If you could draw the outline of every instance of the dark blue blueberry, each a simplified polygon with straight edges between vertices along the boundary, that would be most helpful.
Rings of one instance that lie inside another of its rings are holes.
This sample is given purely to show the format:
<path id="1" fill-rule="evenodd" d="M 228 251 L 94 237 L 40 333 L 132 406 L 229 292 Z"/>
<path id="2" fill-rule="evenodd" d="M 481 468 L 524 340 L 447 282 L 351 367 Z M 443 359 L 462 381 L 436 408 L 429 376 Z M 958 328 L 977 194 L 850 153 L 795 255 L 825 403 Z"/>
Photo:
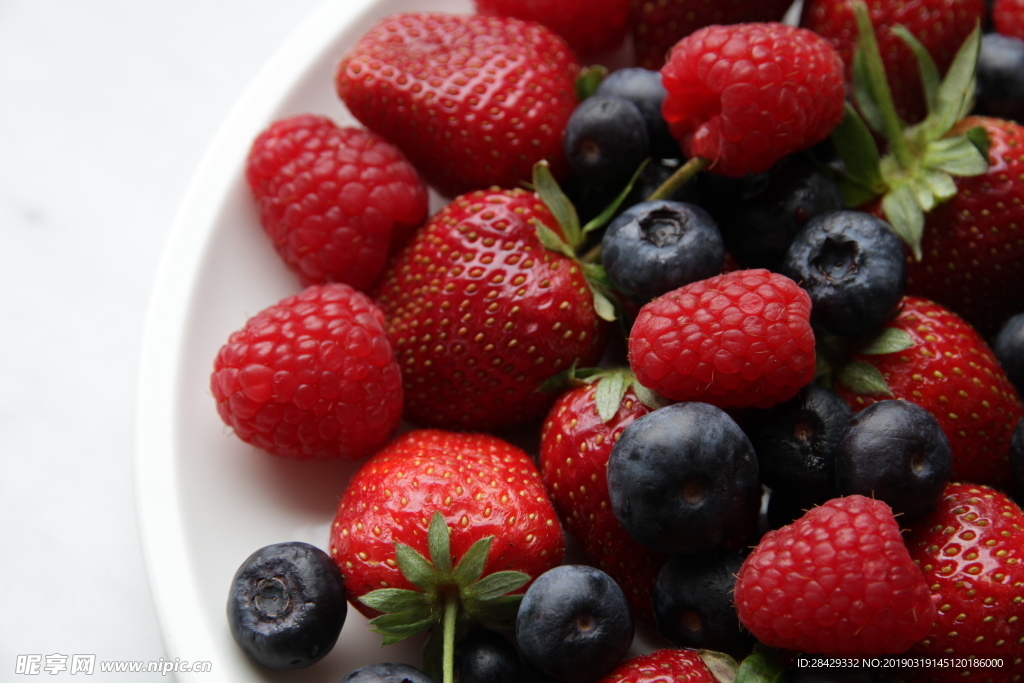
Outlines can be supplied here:
<path id="1" fill-rule="evenodd" d="M 905 248 L 903 242 L 886 222 L 870 214 L 854 211 L 837 211 L 820 215 L 813 219 L 798 233 L 788 251 L 782 272 L 802 286 L 809 294 L 812 302 L 811 323 L 828 334 L 851 336 L 867 333 L 891 317 L 896 311 L 904 293 L 906 278 Z"/>
<path id="2" fill-rule="evenodd" d="M 736 578 L 743 561 L 741 554 L 725 549 L 714 549 L 696 556 L 676 557 L 669 559 L 659 572 L 652 595 L 657 631 L 675 646 L 694 649 L 706 649 L 728 653 L 738 660 L 750 652 L 756 640 L 739 622 L 733 598 Z"/>
<path id="3" fill-rule="evenodd" d="M 703 174 L 697 178 L 702 198 L 700 202 L 716 219 L 727 249 L 740 263 L 749 268 L 765 268 L 778 272 L 781 268 L 789 247 L 796 235 L 812 219 L 819 215 L 841 209 L 844 203 L 837 184 L 827 173 L 802 155 L 792 155 L 783 159 L 767 172 L 734 179 L 714 174 Z"/>
<path id="4" fill-rule="evenodd" d="M 1024 491 L 1024 419 L 1020 419 L 1011 437 L 1010 460 L 1016 482 L 1016 489 L 1019 491 Z"/>
<path id="5" fill-rule="evenodd" d="M 608 276 L 617 288 L 635 302 L 643 304 L 660 295 L 692 282 L 720 274 L 724 258 L 724 249 L 721 237 L 713 220 L 708 213 L 696 205 L 664 200 L 655 200 L 634 205 L 615 218 L 607 227 L 602 240 L 601 259 Z"/>
<path id="6" fill-rule="evenodd" d="M 351 672 L 340 683 L 435 683 L 417 668 L 407 664 L 397 663 L 379 663 L 362 667 Z"/>
<path id="7" fill-rule="evenodd" d="M 583 100 L 576 108 L 567 122 L 563 136 L 563 148 L 569 164 L 582 179 L 595 185 L 613 190 L 623 187 L 650 153 L 650 146 L 642 114 L 632 102 L 622 98 L 595 95 Z"/>
<path id="8" fill-rule="evenodd" d="M 901 516 L 901 525 L 916 520 L 935 508 L 950 477 L 951 447 L 936 419 L 929 411 L 909 402 L 900 400 L 885 400 L 870 405 L 851 419 L 836 455 L 835 460 L 837 488 L 840 495 L 858 494 L 882 500 Z"/>
<path id="9" fill-rule="evenodd" d="M 681 155 L 678 143 L 671 134 L 662 113 L 662 106 L 666 93 L 662 81 L 660 72 L 637 67 L 617 69 L 604 78 L 596 90 L 595 95 L 619 97 L 630 101 L 639 109 L 644 119 L 650 143 L 651 154 L 656 158 L 677 158 Z"/>
<path id="10" fill-rule="evenodd" d="M 251 659 L 262 665 L 277 669 L 292 669 L 310 666 L 327 655 L 336 643 L 347 614 L 347 605 L 342 576 L 332 559 L 321 550 L 307 543 L 290 542 L 267 546 L 255 552 L 240 566 L 233 579 L 227 605 L 228 622 L 233 637 Z"/>
<path id="11" fill-rule="evenodd" d="M 598 569 L 582 565 L 561 565 L 542 574 L 528 588 L 521 602 L 516 621 L 516 638 L 524 658 L 539 670 L 563 683 L 585 683 L 597 679 L 617 664 L 627 653 L 634 635 L 634 621 L 624 593 L 613 579 Z"/>
<path id="12" fill-rule="evenodd" d="M 1001 118 L 1024 122 L 1024 39 L 994 33 L 983 35 L 977 69 L 976 113 Z"/>
<path id="13" fill-rule="evenodd" d="M 802 389 L 794 398 L 766 410 L 751 411 L 743 425 L 757 455 L 761 481 L 775 492 L 786 494 L 804 507 L 824 502 L 836 496 L 834 462 L 835 454 L 853 412 L 847 402 L 833 392 L 817 384 L 810 384 Z"/>
<path id="14" fill-rule="evenodd" d="M 1024 313 L 1013 316 L 1005 322 L 993 340 L 992 349 L 997 359 L 1011 382 L 1020 394 L 1024 396 Z"/>
<path id="15" fill-rule="evenodd" d="M 456 645 L 454 657 L 455 678 L 460 683 L 520 683 L 521 667 L 518 653 L 515 647 L 508 639 L 493 631 L 482 629 L 472 632 Z"/>
<path id="16" fill-rule="evenodd" d="M 760 503 L 760 488 L 757 459 L 747 436 L 730 416 L 717 407 L 697 402 L 683 402 L 661 408 L 639 418 L 626 428 L 612 449 L 607 468 L 608 489 L 614 514 L 628 534 L 647 547 L 668 554 L 693 554 L 720 544 L 755 513 Z"/>

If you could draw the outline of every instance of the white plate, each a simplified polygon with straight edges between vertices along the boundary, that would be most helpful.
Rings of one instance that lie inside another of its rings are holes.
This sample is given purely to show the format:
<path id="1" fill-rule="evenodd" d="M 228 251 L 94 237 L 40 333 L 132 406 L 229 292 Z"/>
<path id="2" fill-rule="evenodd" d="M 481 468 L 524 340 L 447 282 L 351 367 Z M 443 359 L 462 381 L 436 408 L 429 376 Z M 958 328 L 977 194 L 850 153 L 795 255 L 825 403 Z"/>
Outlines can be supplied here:
<path id="1" fill-rule="evenodd" d="M 243 176 L 244 161 L 253 138 L 274 119 L 309 112 L 330 116 L 340 124 L 356 124 L 333 92 L 333 71 L 342 54 L 375 20 L 402 10 L 470 12 L 470 0 L 329 0 L 302 24 L 249 87 L 224 124 L 198 170 L 178 214 L 153 292 L 145 334 L 135 429 L 137 506 L 145 563 L 169 659 L 211 662 L 211 673 L 178 673 L 179 681 L 338 681 L 356 666 L 385 659 L 417 663 L 416 647 L 396 645 L 381 653 L 378 636 L 368 632 L 365 620 L 351 609 L 338 645 L 326 659 L 302 672 L 271 672 L 250 663 L 230 637 L 225 614 L 228 586 L 237 567 L 252 551 L 274 542 L 300 540 L 327 549 L 329 523 L 353 465 L 285 462 L 245 445 L 226 429 L 218 416 L 207 384 L 214 356 L 227 337 L 251 315 L 299 289 L 297 278 L 286 270 L 261 231 Z"/>

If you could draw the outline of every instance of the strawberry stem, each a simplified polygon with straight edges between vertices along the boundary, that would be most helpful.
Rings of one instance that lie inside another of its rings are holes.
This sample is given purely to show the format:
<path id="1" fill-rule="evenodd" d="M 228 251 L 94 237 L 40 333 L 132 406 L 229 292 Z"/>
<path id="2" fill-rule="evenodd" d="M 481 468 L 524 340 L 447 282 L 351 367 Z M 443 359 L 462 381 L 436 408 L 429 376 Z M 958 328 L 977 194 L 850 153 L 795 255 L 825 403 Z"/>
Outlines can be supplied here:
<path id="1" fill-rule="evenodd" d="M 648 201 L 667 199 L 671 196 L 696 175 L 701 170 L 708 166 L 711 162 L 710 160 L 702 157 L 693 157 L 674 172 L 666 181 L 647 197 Z"/>
<path id="2" fill-rule="evenodd" d="M 458 594 L 452 590 L 445 594 L 443 624 L 443 683 L 454 683 L 454 656 L 456 624 L 460 609 L 460 600 Z"/>
<path id="3" fill-rule="evenodd" d="M 862 0 L 855 0 L 852 5 L 859 33 L 859 47 L 868 76 L 869 86 L 873 93 L 892 152 L 901 168 L 906 170 L 915 167 L 915 155 L 909 147 L 903 134 L 903 127 L 898 115 L 886 75 L 884 65 L 867 6 Z"/>

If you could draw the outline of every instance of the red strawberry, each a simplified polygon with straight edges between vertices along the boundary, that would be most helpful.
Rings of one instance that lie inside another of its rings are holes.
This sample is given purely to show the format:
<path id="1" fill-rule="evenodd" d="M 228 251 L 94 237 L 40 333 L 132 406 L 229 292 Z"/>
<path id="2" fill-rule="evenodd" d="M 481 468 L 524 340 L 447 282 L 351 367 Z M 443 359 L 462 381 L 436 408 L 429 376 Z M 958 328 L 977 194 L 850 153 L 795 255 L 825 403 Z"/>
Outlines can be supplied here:
<path id="1" fill-rule="evenodd" d="M 813 379 L 815 368 L 814 334 L 809 321 L 811 303 L 807 293 L 786 276 L 760 269 L 736 271 L 686 285 L 643 306 L 630 333 L 629 364 L 640 383 L 671 400 L 698 400 L 722 407 L 768 407 L 789 399 Z"/>
<path id="2" fill-rule="evenodd" d="M 740 621 L 765 645 L 811 653 L 847 653 L 874 654 L 904 652 L 927 633 L 936 617 L 924 577 L 909 555 L 891 510 L 884 502 L 860 496 L 833 499 L 812 509 L 792 524 L 767 533 L 742 565 L 734 592 Z"/>
<path id="3" fill-rule="evenodd" d="M 486 431 L 520 424 L 544 414 L 553 397 L 535 391 L 544 381 L 573 365 L 593 366 L 602 354 L 606 325 L 597 315 L 582 263 L 543 247 L 537 225 L 551 237 L 563 232 L 544 203 L 532 191 L 495 189 L 462 195 L 432 217 L 385 273 L 377 300 L 388 320 L 388 333 L 401 366 L 407 394 L 406 417 L 419 424 Z"/>
<path id="4" fill-rule="evenodd" d="M 637 618 L 653 624 L 652 590 L 659 570 L 668 558 L 637 543 L 621 526 L 612 511 L 608 492 L 606 468 L 612 447 L 629 424 L 658 405 L 657 399 L 635 381 L 627 370 L 613 370 L 587 376 L 584 383 L 562 393 L 549 412 L 542 429 L 539 463 L 543 479 L 566 530 L 578 540 L 583 551 L 622 586 Z"/>
<path id="5" fill-rule="evenodd" d="M 1024 310 L 1024 302 L 1019 293 L 1024 290 L 1024 159 L 1019 150 L 1024 148 L 1024 127 L 1014 122 L 980 117 L 969 117 L 959 122 L 951 133 L 962 133 L 975 128 L 982 128 L 988 136 L 988 171 L 983 174 L 958 178 L 956 195 L 927 214 L 920 246 L 922 254 L 920 261 L 908 256 L 907 292 L 932 299 L 947 306 L 969 321 L 985 334 L 994 333 L 1006 319 Z"/>
<path id="6" fill-rule="evenodd" d="M 370 287 L 383 271 L 389 251 L 395 251 L 425 219 L 428 206 L 426 187 L 402 153 L 378 135 L 355 128 L 340 128 L 327 118 L 304 114 L 275 122 L 255 139 L 247 160 L 246 178 L 255 199 L 262 226 L 283 259 L 305 285 L 341 281 L 363 291 Z"/>
<path id="7" fill-rule="evenodd" d="M 704 0 L 632 0 L 633 16 L 632 30 L 636 56 L 639 65 L 656 71 L 662 67 L 669 52 L 679 40 L 701 28 L 715 24 L 735 24 L 739 23 L 781 21 L 791 4 L 791 0 L 719 0 L 712 2 Z"/>
<path id="8" fill-rule="evenodd" d="M 1024 0 L 995 0 L 992 6 L 992 20 L 998 33 L 1024 39 Z"/>
<path id="9" fill-rule="evenodd" d="M 578 55 L 585 57 L 614 49 L 622 43 L 627 33 L 630 8 L 630 0 L 531 0 L 473 0 L 477 11 L 482 14 L 513 17 L 543 24 L 561 36 Z"/>
<path id="10" fill-rule="evenodd" d="M 339 504 L 331 530 L 330 553 L 343 575 L 351 605 L 367 616 L 380 615 L 370 623 L 387 644 L 441 624 L 444 636 L 430 641 L 444 644 L 445 660 L 451 657 L 456 622 L 464 629 L 469 621 L 491 626 L 514 619 L 520 596 L 505 595 L 523 589 L 530 580 L 561 563 L 564 547 L 562 531 L 535 464 L 526 453 L 490 435 L 421 430 L 403 434 L 368 460 L 352 478 Z M 427 672 L 440 682 L 439 672 Z"/>
<path id="11" fill-rule="evenodd" d="M 1009 458 L 1010 441 L 1014 428 L 1024 414 L 1024 408 L 1016 391 L 981 336 L 964 321 L 946 308 L 922 298 L 906 297 L 896 318 L 885 324 L 876 336 L 855 350 L 851 361 L 836 372 L 834 389 L 857 411 L 879 400 L 897 398 L 912 402 L 932 412 L 949 440 L 953 453 L 952 478 L 1003 487 L 1014 481 Z"/>
<path id="12" fill-rule="evenodd" d="M 595 683 L 718 683 L 718 679 L 706 665 L 701 653 L 695 650 L 677 649 L 662 649 L 626 660 Z"/>
<path id="13" fill-rule="evenodd" d="M 913 647 L 914 652 L 933 654 L 953 653 L 957 654 L 998 655 L 1007 665 L 1005 669 L 976 668 L 969 675 L 961 668 L 938 669 L 930 668 L 907 678 L 912 681 L 936 679 L 950 681 L 1018 680 L 1024 671 L 1024 621 L 1020 618 L 1024 601 L 1024 512 L 1003 494 L 987 487 L 956 483 L 948 485 L 942 503 L 929 516 L 913 524 L 905 538 L 913 560 L 923 571 L 937 607 L 937 619 L 926 637 Z"/>
<path id="14" fill-rule="evenodd" d="M 776 23 L 752 23 L 703 28 L 677 42 L 661 72 L 666 94 L 662 114 L 687 156 L 704 158 L 713 172 L 735 177 L 766 171 L 784 156 L 807 148 L 827 137 L 843 117 L 846 93 L 841 58 L 828 42 L 810 31 Z"/>
<path id="15" fill-rule="evenodd" d="M 447 197 L 490 186 L 513 187 L 530 178 L 533 163 L 547 158 L 558 176 L 567 168 L 561 142 L 562 131 L 577 102 L 574 82 L 580 67 L 566 43 L 547 27 L 511 18 L 469 15 L 408 13 L 389 16 L 370 29 L 339 63 L 335 79 L 338 94 L 357 120 L 399 146 L 431 186 Z"/>
<path id="16" fill-rule="evenodd" d="M 300 460 L 321 459 L 359 460 L 385 444 L 396 429 L 401 415 L 403 398 L 400 372 L 385 334 L 383 315 L 367 296 L 343 284 L 313 285 L 297 295 L 289 297 L 251 317 L 242 329 L 232 334 L 216 356 L 210 384 L 219 414 L 243 441 L 279 456 Z"/>
<path id="17" fill-rule="evenodd" d="M 984 14 L 984 0 L 875 0 L 868 3 L 871 23 L 876 32 L 886 74 L 896 101 L 896 110 L 904 120 L 914 123 L 924 118 L 926 111 L 918 63 L 910 47 L 891 30 L 894 26 L 901 25 L 919 40 L 935 61 L 942 74 L 948 69 L 957 51 Z M 845 64 L 847 78 L 852 81 L 853 61 L 859 34 L 852 7 L 855 0 L 805 0 L 802 11 L 801 25 L 825 37 L 837 48 Z"/>

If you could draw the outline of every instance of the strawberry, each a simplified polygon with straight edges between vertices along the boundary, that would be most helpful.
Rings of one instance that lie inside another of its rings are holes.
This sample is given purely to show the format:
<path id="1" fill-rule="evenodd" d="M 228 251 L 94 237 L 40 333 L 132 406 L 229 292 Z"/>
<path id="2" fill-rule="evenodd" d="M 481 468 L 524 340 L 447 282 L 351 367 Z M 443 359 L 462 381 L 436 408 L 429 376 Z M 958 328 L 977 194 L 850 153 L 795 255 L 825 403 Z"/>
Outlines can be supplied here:
<path id="1" fill-rule="evenodd" d="M 379 615 L 370 623 L 387 644 L 441 624 L 443 638 L 432 638 L 425 656 L 426 663 L 444 660 L 445 681 L 449 680 L 455 625 L 462 631 L 470 621 L 495 626 L 513 619 L 521 595 L 505 596 L 524 587 L 534 578 L 560 563 L 564 550 L 562 530 L 534 463 L 526 453 L 491 435 L 421 430 L 403 434 L 368 460 L 353 477 L 341 499 L 330 532 L 330 554 L 342 572 L 350 604 L 367 616 Z M 443 657 L 434 649 L 443 644 Z"/>
<path id="2" fill-rule="evenodd" d="M 551 30 L 538 24 L 507 17 L 470 15 L 408 13 L 389 16 L 370 29 L 340 61 L 335 78 L 337 92 L 354 117 L 398 146 L 431 186 L 447 197 L 490 186 L 512 187 L 530 178 L 532 165 L 543 158 L 550 161 L 557 177 L 567 169 L 561 142 L 562 131 L 577 102 L 574 83 L 580 67 L 568 45 Z"/>
<path id="3" fill-rule="evenodd" d="M 705 653 L 683 649 L 661 649 L 623 661 L 614 669 L 595 683 L 718 683 L 719 679 L 714 674 L 705 661 Z"/>
<path id="4" fill-rule="evenodd" d="M 1024 0 L 995 0 L 992 7 L 992 20 L 998 33 L 1005 35 L 1024 39 Z"/>
<path id="5" fill-rule="evenodd" d="M 595 56 L 618 47 L 627 36 L 631 0 L 532 0 L 473 0 L 478 13 L 490 15 L 514 17 L 543 24 L 561 36 L 577 54 L 583 57 Z"/>
<path id="6" fill-rule="evenodd" d="M 814 334 L 809 321 L 811 305 L 809 295 L 788 277 L 761 269 L 735 271 L 686 285 L 653 300 L 641 308 L 629 336 L 629 364 L 641 384 L 669 399 L 701 401 L 725 408 L 768 407 L 789 399 L 813 379 L 815 368 Z"/>
<path id="7" fill-rule="evenodd" d="M 965 118 L 972 107 L 981 31 L 975 30 L 962 45 L 941 84 L 937 76 L 937 68 L 924 46 L 909 32 L 898 27 L 892 30 L 921 59 L 921 69 L 932 76 L 926 80 L 925 98 L 930 112 L 922 123 L 909 127 L 901 125 L 866 9 L 859 3 L 856 14 L 860 29 L 860 67 L 855 74 L 857 102 L 865 117 L 861 119 L 851 107 L 833 139 L 845 162 L 841 185 L 846 203 L 885 218 L 908 245 L 907 293 L 926 297 L 948 306 L 985 334 L 993 333 L 1007 317 L 1024 309 L 1017 292 L 1024 284 L 1024 240 L 1017 234 L 1024 217 L 1024 162 L 1015 150 L 1024 140 L 1019 125 L 982 118 Z M 884 135 L 892 151 L 881 159 L 873 136 Z"/>
<path id="8" fill-rule="evenodd" d="M 637 63 L 645 68 L 656 70 L 661 68 L 669 51 L 679 40 L 701 28 L 712 25 L 733 24 L 749 22 L 762 22 L 781 21 L 792 2 L 788 0 L 732 0 L 709 2 L 705 0 L 632 0 L 633 18 L 632 31 Z"/>
<path id="9" fill-rule="evenodd" d="M 1020 618 L 1024 596 L 1024 512 L 1002 492 L 987 487 L 961 483 L 948 484 L 940 506 L 928 516 L 913 524 L 906 534 L 906 541 L 913 560 L 923 571 L 937 607 L 937 618 L 931 631 L 911 649 L 915 652 L 931 654 L 951 653 L 1001 656 L 1006 664 L 1006 669 L 981 668 L 964 670 L 960 668 L 922 670 L 908 680 L 982 681 L 987 680 L 1017 680 L 1024 672 L 1024 622 Z"/>
<path id="10" fill-rule="evenodd" d="M 1013 474 L 1009 459 L 1010 441 L 1014 429 L 1024 413 L 1020 398 L 990 349 L 974 329 L 951 311 L 931 301 L 916 297 L 905 297 L 899 314 L 871 338 L 854 345 L 852 356 L 833 370 L 833 389 L 857 411 L 877 401 L 892 398 L 907 400 L 929 410 L 940 424 L 952 448 L 952 478 L 1001 487 L 1011 485 Z"/>
<path id="11" fill-rule="evenodd" d="M 489 431 L 513 426 L 541 416 L 553 398 L 536 390 L 544 381 L 574 365 L 593 366 L 601 356 L 607 326 L 594 304 L 603 300 L 588 283 L 589 266 L 576 262 L 562 236 L 575 246 L 583 233 L 574 224 L 556 220 L 548 206 L 553 201 L 521 189 L 494 189 L 462 195 L 433 216 L 386 271 L 376 300 L 387 318 L 387 330 L 402 370 L 407 397 L 405 417 L 421 425 Z M 540 164 L 536 184 L 546 189 L 551 178 Z M 612 315 L 599 305 L 605 318 Z"/>
<path id="12" fill-rule="evenodd" d="M 784 156 L 807 148 L 828 137 L 843 117 L 846 92 L 842 61 L 830 43 L 811 31 L 777 23 L 751 23 L 725 26 L 709 26 L 683 38 L 673 48 L 661 72 L 666 94 L 663 105 L 663 116 L 688 157 L 702 157 L 712 172 L 735 177 L 766 171 Z"/>
<path id="13" fill-rule="evenodd" d="M 893 90 L 897 112 L 906 121 L 917 122 L 924 118 L 926 111 L 918 63 L 910 46 L 892 30 L 898 24 L 918 39 L 934 60 L 940 72 L 944 73 L 949 67 L 958 49 L 984 14 L 984 0 L 876 0 L 869 4 L 870 21 L 877 36 L 887 78 Z M 856 48 L 859 33 L 852 8 L 855 0 L 805 0 L 799 24 L 825 37 L 837 48 L 846 66 L 847 77 L 852 83 Z"/>
<path id="14" fill-rule="evenodd" d="M 744 562 L 737 577 L 735 596 L 740 621 L 765 645 L 811 653 L 848 654 L 902 653 L 927 633 L 936 617 L 924 576 L 911 559 L 891 509 L 880 501 L 856 495 L 834 499 L 812 509 L 792 524 L 767 533 Z"/>
<path id="15" fill-rule="evenodd" d="M 383 271 L 389 254 L 397 251 L 425 219 L 429 205 L 426 186 L 399 150 L 376 134 L 358 128 L 338 126 L 324 116 L 302 115 L 275 121 L 255 139 L 247 159 L 246 178 L 259 212 L 261 225 L 281 257 L 305 285 L 341 281 L 363 291 L 370 288 Z"/>
<path id="16" fill-rule="evenodd" d="M 539 465 L 543 479 L 565 528 L 580 544 L 583 551 L 622 586 L 637 618 L 654 624 L 651 595 L 656 577 L 667 557 L 646 548 L 636 541 L 621 527 L 612 510 L 607 487 L 607 463 L 613 446 L 627 426 L 661 404 L 660 400 L 639 384 L 627 369 L 602 371 L 574 371 L 569 374 L 576 385 L 561 393 L 545 419 L 541 435 Z"/>

